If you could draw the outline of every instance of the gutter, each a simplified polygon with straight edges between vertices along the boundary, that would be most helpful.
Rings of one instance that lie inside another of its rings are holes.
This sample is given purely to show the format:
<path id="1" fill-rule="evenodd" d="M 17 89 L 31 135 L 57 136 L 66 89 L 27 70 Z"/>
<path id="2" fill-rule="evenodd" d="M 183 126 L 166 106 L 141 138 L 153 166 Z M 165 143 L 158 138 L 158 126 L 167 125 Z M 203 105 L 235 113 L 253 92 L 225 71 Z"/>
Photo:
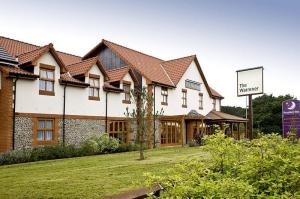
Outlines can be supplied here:
<path id="1" fill-rule="evenodd" d="M 64 146 L 65 144 L 65 117 L 66 113 L 65 115 L 66 111 L 66 94 L 67 82 L 64 86 L 64 90 L 63 101 L 63 123 L 62 136 L 62 140 Z"/>
<path id="2" fill-rule="evenodd" d="M 108 122 L 108 118 L 107 120 L 108 116 L 108 93 L 110 92 L 106 91 L 106 100 L 105 104 L 106 108 L 105 113 L 105 133 L 107 133 L 107 132 L 108 124 L 107 126 Z"/>

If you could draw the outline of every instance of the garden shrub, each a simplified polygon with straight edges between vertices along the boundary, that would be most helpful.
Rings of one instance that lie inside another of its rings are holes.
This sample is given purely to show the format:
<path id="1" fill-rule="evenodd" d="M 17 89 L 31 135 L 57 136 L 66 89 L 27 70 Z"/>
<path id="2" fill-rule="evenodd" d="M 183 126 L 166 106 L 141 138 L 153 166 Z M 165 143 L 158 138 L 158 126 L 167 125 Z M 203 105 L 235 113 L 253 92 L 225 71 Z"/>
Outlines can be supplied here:
<path id="1" fill-rule="evenodd" d="M 157 176 L 150 173 L 146 173 L 147 179 L 146 185 L 150 186 L 159 182 L 165 188 L 160 197 L 163 198 L 270 198 L 300 198 L 300 144 L 292 142 L 287 139 L 283 139 L 279 136 L 274 134 L 262 136 L 263 137 L 249 141 L 237 141 L 232 138 L 225 138 L 224 133 L 222 132 L 205 138 L 205 146 L 201 148 L 208 152 L 209 156 L 208 160 L 200 160 L 198 159 L 188 160 L 181 164 L 177 165 L 162 175 Z"/>
<path id="2" fill-rule="evenodd" d="M 76 157 L 106 153 L 110 153 L 118 151 L 119 145 L 119 140 L 114 138 L 109 137 L 108 134 L 103 134 L 102 136 L 96 137 L 91 138 L 83 142 L 77 147 L 74 145 L 65 145 L 61 144 L 47 145 L 33 148 L 16 150 L 10 151 L 0 154 L 0 165 L 14 164 L 19 163 L 31 162 L 36 161 L 57 159 L 66 158 Z"/>

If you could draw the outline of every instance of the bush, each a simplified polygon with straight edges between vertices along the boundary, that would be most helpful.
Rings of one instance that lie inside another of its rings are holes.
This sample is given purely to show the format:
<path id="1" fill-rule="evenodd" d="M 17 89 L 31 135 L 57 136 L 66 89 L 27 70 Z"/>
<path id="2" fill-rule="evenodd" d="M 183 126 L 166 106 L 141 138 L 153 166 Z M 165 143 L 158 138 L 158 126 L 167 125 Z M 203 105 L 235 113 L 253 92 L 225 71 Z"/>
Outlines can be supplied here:
<path id="1" fill-rule="evenodd" d="M 44 160 L 48 160 L 66 158 L 77 157 L 97 154 L 110 153 L 118 151 L 119 145 L 119 140 L 114 138 L 109 137 L 108 134 L 103 134 L 102 136 L 96 137 L 91 138 L 81 143 L 79 147 L 72 145 L 68 145 L 58 144 L 42 146 L 30 149 L 15 150 L 0 154 L 0 165 L 3 165 L 21 163 L 30 162 Z"/>
<path id="2" fill-rule="evenodd" d="M 163 176 L 158 176 L 148 173 L 146 175 L 148 180 L 146 184 L 150 186 L 159 182 L 165 189 L 161 195 L 161 198 L 174 198 L 175 196 L 179 198 L 276 198 L 280 197 L 285 198 L 300 198 L 300 144 L 291 142 L 276 135 L 267 135 L 251 141 L 237 141 L 231 138 L 225 138 L 224 133 L 221 132 L 205 138 L 205 146 L 202 148 L 207 151 L 210 155 L 209 159 L 205 161 L 197 160 L 190 160 L 178 165 L 164 173 Z"/>

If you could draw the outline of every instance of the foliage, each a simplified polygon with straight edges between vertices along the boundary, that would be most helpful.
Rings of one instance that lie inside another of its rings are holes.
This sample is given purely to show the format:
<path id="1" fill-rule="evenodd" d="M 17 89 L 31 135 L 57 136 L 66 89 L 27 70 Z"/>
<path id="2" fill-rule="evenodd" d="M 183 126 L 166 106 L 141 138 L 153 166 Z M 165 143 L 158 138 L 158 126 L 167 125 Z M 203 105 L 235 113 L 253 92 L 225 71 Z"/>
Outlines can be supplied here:
<path id="1" fill-rule="evenodd" d="M 133 102 L 136 106 L 137 107 L 130 112 L 128 106 L 126 109 L 125 115 L 131 122 L 135 122 L 135 123 L 137 127 L 136 132 L 137 130 L 137 137 L 136 141 L 139 146 L 139 157 L 140 161 L 145 159 L 144 154 L 144 150 L 146 147 L 146 141 L 147 139 L 146 132 L 150 125 L 151 128 L 152 126 L 152 119 L 147 119 L 147 117 L 152 117 L 152 105 L 153 99 L 152 95 L 149 95 L 146 87 L 141 88 L 143 89 L 136 89 L 131 91 L 131 98 Z M 164 113 L 162 109 L 160 114 Z M 160 113 L 156 112 L 158 113 L 153 113 L 157 115 Z"/>
<path id="2" fill-rule="evenodd" d="M 241 107 L 231 106 L 221 106 L 221 111 L 225 113 L 226 113 L 240 117 L 246 118 L 246 109 Z"/>
<path id="3" fill-rule="evenodd" d="M 147 183 L 148 187 L 159 182 L 165 189 L 160 197 L 162 198 L 198 198 L 263 198 L 272 197 L 293 198 L 300 197 L 300 143 L 293 143 L 274 134 L 265 135 L 260 138 L 249 141 L 237 141 L 231 138 L 225 138 L 223 131 L 214 135 L 205 138 L 205 145 L 203 149 L 211 154 L 211 158 L 206 161 L 202 161 L 197 159 L 180 164 L 169 170 L 165 176 L 157 176 L 149 173 L 145 174 L 148 178 Z"/>
<path id="4" fill-rule="evenodd" d="M 281 96 L 276 97 L 272 95 L 266 95 L 266 94 L 261 96 L 254 99 L 253 100 L 253 125 L 254 129 L 257 129 L 265 133 L 269 133 L 278 132 L 281 136 L 282 132 L 282 102 L 289 99 L 293 99 L 293 97 L 289 95 Z"/>
<path id="5" fill-rule="evenodd" d="M 91 138 L 81 143 L 79 147 L 72 145 L 65 145 L 61 144 L 47 145 L 34 148 L 15 150 L 0 154 L 0 165 L 14 164 L 21 163 L 37 161 L 46 160 L 58 159 L 65 158 L 78 157 L 90 155 L 108 153 L 112 153 L 117 151 L 119 147 L 119 140 L 109 137 L 108 134 L 103 134 L 100 136 Z"/>

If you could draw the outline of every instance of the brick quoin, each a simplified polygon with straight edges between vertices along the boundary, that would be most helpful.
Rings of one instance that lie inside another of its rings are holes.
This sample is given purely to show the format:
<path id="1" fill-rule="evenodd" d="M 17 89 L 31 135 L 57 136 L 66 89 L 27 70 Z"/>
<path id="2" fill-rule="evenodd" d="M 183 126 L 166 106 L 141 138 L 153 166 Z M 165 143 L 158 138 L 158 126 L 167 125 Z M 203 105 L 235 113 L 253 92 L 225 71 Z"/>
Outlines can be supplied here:
<path id="1" fill-rule="evenodd" d="M 13 83 L 12 79 L 7 77 L 7 74 L 3 73 L 2 72 L 1 79 L 0 102 L 0 152 L 4 152 L 12 149 L 12 138 L 13 130 L 12 132 L 13 120 L 13 110 L 12 106 L 13 98 Z"/>

